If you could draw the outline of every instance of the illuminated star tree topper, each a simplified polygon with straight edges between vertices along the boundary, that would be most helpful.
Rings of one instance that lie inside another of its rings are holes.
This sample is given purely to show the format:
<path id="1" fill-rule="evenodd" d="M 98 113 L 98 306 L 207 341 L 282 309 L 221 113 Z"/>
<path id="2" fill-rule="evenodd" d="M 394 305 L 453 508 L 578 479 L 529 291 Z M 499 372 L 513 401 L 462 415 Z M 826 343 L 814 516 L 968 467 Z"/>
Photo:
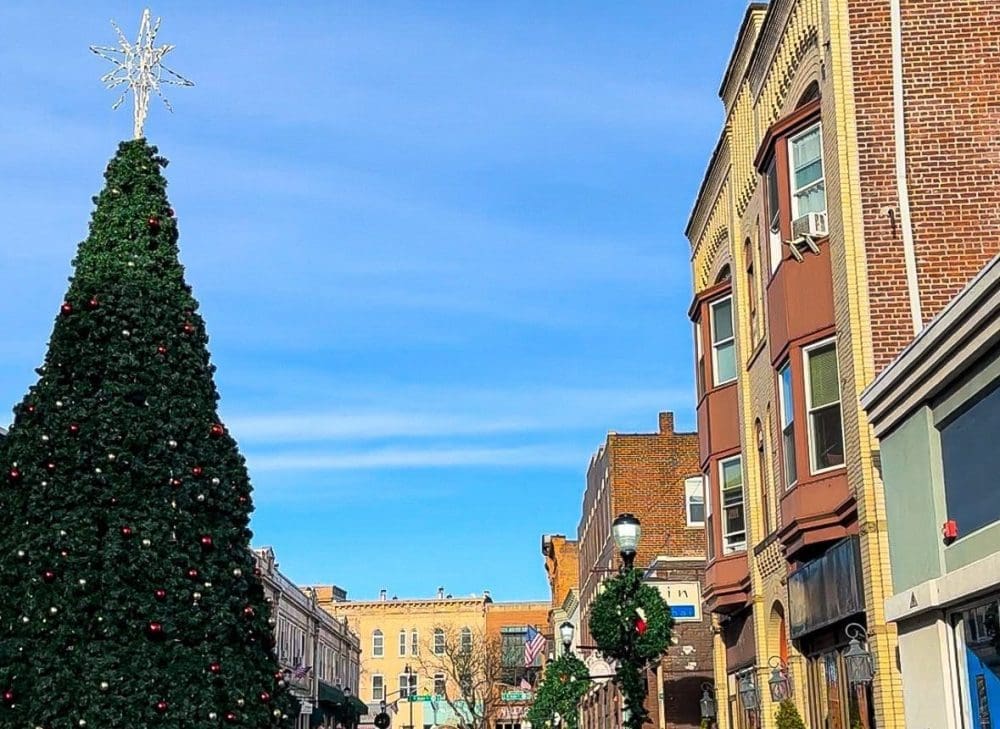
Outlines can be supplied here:
<path id="1" fill-rule="evenodd" d="M 176 46 L 169 44 L 154 47 L 161 20 L 151 21 L 150 9 L 143 10 L 138 36 L 134 44 L 130 43 L 119 26 L 112 20 L 112 25 L 118 36 L 118 47 L 102 46 L 89 46 L 92 52 L 114 64 L 115 68 L 100 78 L 108 89 L 124 86 L 121 94 L 113 105 L 113 109 L 120 107 L 131 90 L 134 97 L 134 138 L 143 138 L 143 128 L 148 112 L 150 92 L 156 93 L 169 111 L 173 110 L 161 89 L 162 84 L 181 86 L 194 86 L 193 82 L 163 65 L 163 58 Z"/>

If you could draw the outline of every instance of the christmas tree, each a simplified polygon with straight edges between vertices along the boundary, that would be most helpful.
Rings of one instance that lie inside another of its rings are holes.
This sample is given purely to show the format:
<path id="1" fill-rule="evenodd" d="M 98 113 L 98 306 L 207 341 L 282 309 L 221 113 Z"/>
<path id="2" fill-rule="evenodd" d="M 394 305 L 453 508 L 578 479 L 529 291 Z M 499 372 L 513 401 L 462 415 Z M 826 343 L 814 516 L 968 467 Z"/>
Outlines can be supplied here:
<path id="1" fill-rule="evenodd" d="M 290 726 L 291 701 L 273 652 L 273 621 L 249 548 L 250 485 L 244 461 L 220 419 L 204 324 L 178 258 L 178 227 L 165 193 L 164 159 L 142 138 L 122 143 L 105 173 L 106 185 L 95 201 L 89 235 L 79 247 L 69 288 L 58 313 L 40 377 L 14 411 L 14 422 L 0 452 L 0 728 L 20 729 L 272 727 Z"/>

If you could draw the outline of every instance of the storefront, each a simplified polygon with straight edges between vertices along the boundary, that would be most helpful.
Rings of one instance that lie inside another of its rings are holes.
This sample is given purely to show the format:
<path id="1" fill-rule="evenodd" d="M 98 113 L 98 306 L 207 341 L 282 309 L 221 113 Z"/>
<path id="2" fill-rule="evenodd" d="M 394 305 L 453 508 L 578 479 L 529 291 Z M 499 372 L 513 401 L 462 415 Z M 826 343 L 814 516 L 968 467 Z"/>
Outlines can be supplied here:
<path id="1" fill-rule="evenodd" d="M 753 674 L 756 663 L 754 632 L 753 628 L 752 609 L 747 609 L 726 618 L 722 625 L 722 636 L 726 651 L 727 681 L 726 691 L 729 726 L 733 729 L 757 729 L 760 725 L 757 709 L 748 710 L 740 693 L 741 680 L 744 675 Z"/>
<path id="2" fill-rule="evenodd" d="M 954 632 L 956 649 L 956 664 L 960 687 L 960 708 L 964 721 L 964 726 L 979 729 L 992 729 L 1000 726 L 1000 594 L 996 594 L 950 614 L 950 623 Z"/>
<path id="3" fill-rule="evenodd" d="M 805 564 L 789 576 L 789 633 L 805 660 L 807 707 L 811 726 L 826 729 L 875 729 L 871 688 L 869 683 L 853 683 L 849 680 L 844 657 L 852 637 L 856 635 L 863 641 L 866 631 L 858 539 L 852 536 L 837 543 L 821 556 Z"/>

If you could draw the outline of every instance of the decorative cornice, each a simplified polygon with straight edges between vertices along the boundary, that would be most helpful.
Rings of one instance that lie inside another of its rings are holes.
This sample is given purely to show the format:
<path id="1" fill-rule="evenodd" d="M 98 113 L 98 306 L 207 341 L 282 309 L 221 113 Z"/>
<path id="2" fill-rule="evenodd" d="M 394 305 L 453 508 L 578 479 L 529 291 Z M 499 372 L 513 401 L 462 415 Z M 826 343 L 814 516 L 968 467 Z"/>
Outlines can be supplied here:
<path id="1" fill-rule="evenodd" d="M 768 3 L 760 2 L 753 2 L 748 6 L 739 30 L 718 92 L 727 110 L 731 108 L 737 90 L 743 81 L 756 41 L 761 25 L 769 9 Z"/>

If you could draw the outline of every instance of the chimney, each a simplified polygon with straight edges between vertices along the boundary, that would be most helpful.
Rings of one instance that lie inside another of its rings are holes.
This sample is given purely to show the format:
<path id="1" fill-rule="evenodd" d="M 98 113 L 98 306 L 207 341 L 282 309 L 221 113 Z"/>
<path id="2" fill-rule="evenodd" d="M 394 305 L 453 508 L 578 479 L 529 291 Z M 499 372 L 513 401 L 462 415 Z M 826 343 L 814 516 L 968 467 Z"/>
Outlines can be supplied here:
<path id="1" fill-rule="evenodd" d="M 487 603 L 492 603 L 493 601 L 491 597 L 490 592 L 489 590 L 484 590 L 483 592 L 484 602 Z"/>
<path id="2" fill-rule="evenodd" d="M 387 589 L 384 588 L 380 590 L 379 595 L 379 602 L 383 602 L 387 600 Z"/>
<path id="3" fill-rule="evenodd" d="M 437 598 L 440 599 L 444 599 L 445 595 L 444 587 L 440 586 L 438 589 L 437 594 Z"/>
<path id="4" fill-rule="evenodd" d="M 674 416 L 672 412 L 659 412 L 659 434 L 674 434 Z"/>

